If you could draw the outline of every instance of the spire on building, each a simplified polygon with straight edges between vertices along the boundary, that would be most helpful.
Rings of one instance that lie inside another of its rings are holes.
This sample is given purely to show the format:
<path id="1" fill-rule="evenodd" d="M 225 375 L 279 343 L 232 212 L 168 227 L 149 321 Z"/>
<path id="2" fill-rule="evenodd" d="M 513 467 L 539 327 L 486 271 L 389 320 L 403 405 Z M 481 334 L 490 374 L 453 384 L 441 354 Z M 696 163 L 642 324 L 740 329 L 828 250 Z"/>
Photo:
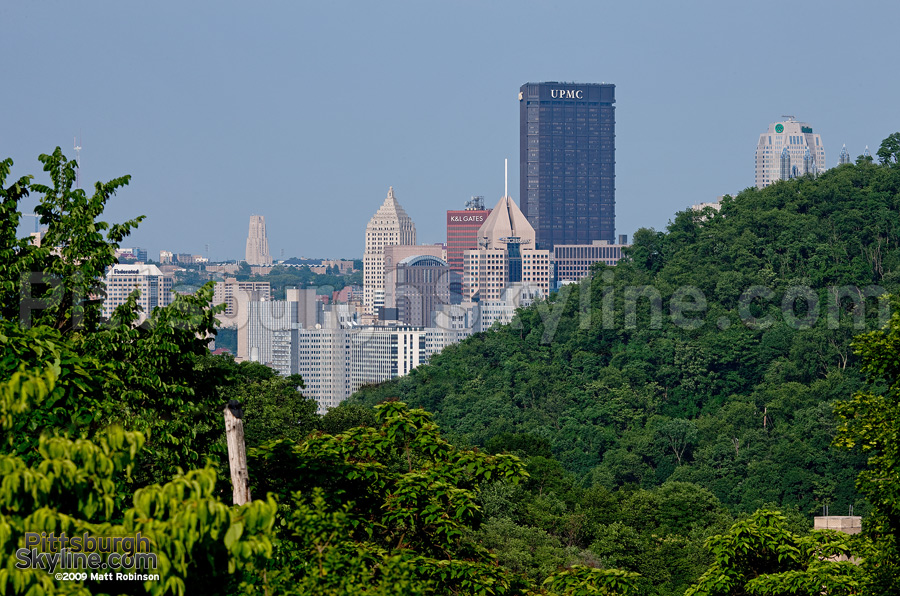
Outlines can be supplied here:
<path id="1" fill-rule="evenodd" d="M 870 158 L 871 156 L 868 146 L 866 145 L 863 155 L 866 158 Z"/>
<path id="2" fill-rule="evenodd" d="M 273 261 L 270 255 L 266 232 L 265 218 L 261 215 L 250 215 L 249 231 L 246 246 L 245 259 L 248 264 L 260 266 L 265 265 L 271 265 Z"/>
<path id="3" fill-rule="evenodd" d="M 850 155 L 846 148 L 846 145 L 844 144 L 841 151 L 839 159 L 839 165 L 844 164 L 849 164 L 851 160 Z"/>
<path id="4" fill-rule="evenodd" d="M 506 243 L 501 240 L 514 237 L 520 239 L 521 243 L 534 243 L 536 235 L 534 229 L 512 198 L 508 196 L 503 196 L 479 229 L 478 234 L 479 246 L 483 248 L 506 249 Z"/>
<path id="5" fill-rule="evenodd" d="M 780 180 L 788 180 L 792 178 L 792 174 L 790 154 L 786 145 L 782 150 L 780 160 Z"/>
<path id="6" fill-rule="evenodd" d="M 805 151 L 804 158 L 804 175 L 811 175 L 815 177 L 817 173 L 815 159 L 809 150 L 808 146 Z"/>

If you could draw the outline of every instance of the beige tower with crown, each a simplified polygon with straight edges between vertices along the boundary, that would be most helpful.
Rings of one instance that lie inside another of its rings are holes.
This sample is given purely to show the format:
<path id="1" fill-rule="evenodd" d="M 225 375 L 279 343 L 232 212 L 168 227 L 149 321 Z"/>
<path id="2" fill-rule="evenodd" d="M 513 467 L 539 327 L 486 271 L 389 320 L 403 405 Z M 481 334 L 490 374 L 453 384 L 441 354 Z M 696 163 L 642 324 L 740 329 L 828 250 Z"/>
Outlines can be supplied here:
<path id="1" fill-rule="evenodd" d="M 386 246 L 399 245 L 414 245 L 416 241 L 416 232 L 414 223 L 399 203 L 394 194 L 393 187 L 389 188 L 388 194 L 382 205 L 369 221 L 366 229 L 363 265 L 364 273 L 364 303 L 366 314 L 372 315 L 376 313 L 376 309 L 384 305 L 384 250 Z"/>
<path id="2" fill-rule="evenodd" d="M 271 265 L 273 261 L 269 251 L 266 231 L 265 218 L 261 215 L 250 215 L 249 231 L 246 246 L 245 259 L 248 264 L 258 266 Z"/>
<path id="3" fill-rule="evenodd" d="M 508 194 L 508 189 L 478 231 L 478 248 L 464 252 L 463 296 L 468 299 L 489 300 L 500 300 L 503 290 L 514 284 L 525 284 L 540 290 L 544 296 L 549 295 L 550 267 L 550 251 L 535 249 L 536 232 L 515 202 Z"/>

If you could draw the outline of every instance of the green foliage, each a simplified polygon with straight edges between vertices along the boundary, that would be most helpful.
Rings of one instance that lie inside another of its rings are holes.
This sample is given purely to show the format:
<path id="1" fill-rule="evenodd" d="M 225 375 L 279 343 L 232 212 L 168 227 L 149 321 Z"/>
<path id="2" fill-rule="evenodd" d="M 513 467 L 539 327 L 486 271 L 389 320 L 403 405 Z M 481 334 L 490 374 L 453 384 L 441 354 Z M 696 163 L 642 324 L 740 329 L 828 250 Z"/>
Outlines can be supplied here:
<path id="1" fill-rule="evenodd" d="M 466 537 L 480 515 L 476 494 L 478 486 L 494 478 L 517 482 L 526 475 L 517 457 L 458 450 L 442 439 L 430 415 L 421 410 L 407 410 L 404 403 L 392 402 L 376 407 L 375 427 L 356 427 L 337 435 L 316 434 L 297 444 L 281 440 L 250 452 L 250 467 L 269 483 L 254 487 L 254 492 L 273 491 L 292 497 L 274 566 L 265 571 L 271 586 L 279 593 L 328 594 L 349 593 L 380 594 L 393 593 L 399 580 L 407 593 L 507 593 L 512 584 L 487 551 Z"/>
<path id="2" fill-rule="evenodd" d="M 637 574 L 614 569 L 610 570 L 592 568 L 580 566 L 575 566 L 547 578 L 544 583 L 548 590 L 561 596 L 586 596 L 591 595 L 626 596 L 640 593 L 637 588 L 636 583 Z"/>
<path id="3" fill-rule="evenodd" d="M 597 265 L 591 277 L 519 313 L 514 323 L 447 348 L 408 376 L 359 391 L 352 400 L 370 406 L 393 397 L 434 412 L 437 423 L 464 442 L 492 450 L 516 450 L 507 436 L 539 437 L 548 443 L 551 454 L 580 481 L 616 489 L 630 485 L 651 489 L 671 479 L 705 486 L 733 513 L 748 513 L 772 503 L 810 515 L 825 505 L 865 513 L 867 505 L 852 485 L 865 460 L 859 454 L 828 449 L 837 432 L 831 404 L 862 387 L 863 375 L 849 342 L 862 330 L 878 328 L 886 304 L 877 295 L 900 289 L 900 169 L 869 163 L 832 169 L 815 179 L 805 178 L 747 190 L 723 200 L 720 213 L 679 212 L 665 231 L 643 230 L 636 234 L 626 260 L 613 268 Z M 783 315 L 782 303 L 790 304 L 805 286 L 819 303 L 812 313 L 797 299 L 793 314 Z M 685 309 L 700 292 L 707 304 L 702 312 Z M 767 289 L 748 304 L 740 296 L 752 287 Z"/>
<path id="4" fill-rule="evenodd" d="M 334 435 L 340 434 L 354 427 L 366 427 L 375 426 L 376 422 L 376 418 L 374 410 L 358 404 L 349 403 L 345 401 L 341 403 L 337 406 L 329 409 L 327 413 L 321 417 L 320 424 L 320 428 L 324 433 Z"/>
<path id="5" fill-rule="evenodd" d="M 862 360 L 862 368 L 871 382 L 869 387 L 854 394 L 851 400 L 837 403 L 835 409 L 841 420 L 835 444 L 847 449 L 858 448 L 867 458 L 867 465 L 857 478 L 857 487 L 873 505 L 873 514 L 866 524 L 866 532 L 875 544 L 875 551 L 865 562 L 871 593 L 895 593 L 900 591 L 900 444 L 900 362 L 896 359 L 900 349 L 900 313 L 894 312 L 886 329 L 868 333 L 857 338 L 852 346 Z M 894 303 L 898 305 L 898 298 L 894 297 Z"/>
<path id="6" fill-rule="evenodd" d="M 694 586 L 687 590 L 685 596 L 718 596 L 750 594 L 767 595 L 790 594 L 812 596 L 823 594 L 858 594 L 863 572 L 860 567 L 847 559 L 854 554 L 854 540 L 850 536 L 832 531 L 816 531 L 806 536 L 799 536 L 789 531 L 785 517 L 776 511 L 759 510 L 747 519 L 735 523 L 727 534 L 714 536 L 707 541 L 707 547 L 714 556 L 714 562 Z"/>
<path id="7" fill-rule="evenodd" d="M 879 158 L 880 163 L 885 164 L 896 164 L 900 163 L 900 133 L 893 133 L 886 138 L 881 144 L 876 154 Z"/>
<path id="8" fill-rule="evenodd" d="M 107 582 L 97 585 L 89 580 L 56 582 L 44 569 L 15 570 L 15 550 L 24 547 L 25 532 L 53 532 L 57 535 L 132 536 L 139 532 L 150 540 L 151 552 L 157 554 L 160 582 L 146 581 L 137 589 L 151 595 L 196 593 L 201 585 L 204 593 L 215 593 L 209 586 L 226 585 L 229 573 L 272 555 L 271 533 L 277 507 L 271 498 L 234 508 L 221 503 L 213 494 L 217 473 L 212 467 L 180 475 L 164 485 L 152 485 L 137 491 L 130 506 L 122 503 L 121 479 L 130 477 L 145 441 L 141 434 L 112 427 L 97 434 L 92 440 L 42 436 L 37 445 L 38 462 L 30 464 L 17 455 L 0 454 L 0 549 L 5 559 L 0 566 L 0 593 L 37 595 L 54 593 L 83 594 L 114 590 L 134 591 L 134 581 L 118 587 Z M 18 372 L 0 386 L 0 430 L 7 432 L 13 425 L 14 418 L 35 403 L 43 403 L 55 387 L 56 378 L 52 368 L 41 376 Z"/>
<path id="9" fill-rule="evenodd" d="M 314 400 L 304 397 L 299 390 L 304 385 L 300 377 L 282 377 L 269 367 L 255 362 L 236 362 L 230 356 L 214 356 L 204 355 L 195 360 L 195 371 L 198 376 L 209 379 L 215 386 L 216 403 L 224 404 L 234 399 L 242 404 L 245 441 L 248 447 L 255 447 L 272 440 L 281 439 L 300 441 L 319 426 L 319 418 L 316 414 L 317 404 Z"/>

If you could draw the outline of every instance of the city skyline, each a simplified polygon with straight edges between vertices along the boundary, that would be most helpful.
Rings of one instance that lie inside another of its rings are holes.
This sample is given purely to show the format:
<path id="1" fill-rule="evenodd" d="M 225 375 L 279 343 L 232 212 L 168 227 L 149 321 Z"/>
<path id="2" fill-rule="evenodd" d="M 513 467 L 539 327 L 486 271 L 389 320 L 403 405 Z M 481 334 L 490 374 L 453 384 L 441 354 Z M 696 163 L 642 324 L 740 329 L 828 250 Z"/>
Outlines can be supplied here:
<path id="1" fill-rule="evenodd" d="M 814 33 L 823 58 L 821 73 L 773 68 L 763 49 L 777 46 L 792 20 L 790 4 L 767 2 L 730 6 L 709 3 L 690 8 L 660 3 L 654 8 L 574 2 L 554 6 L 507 3 L 412 6 L 396 3 L 339 6 L 275 4 L 260 8 L 225 3 L 213 14 L 166 2 L 152 7 L 91 5 L 5 5 L 0 16 L 9 27 L 0 44 L 8 60 L 4 79 L 17 82 L 18 92 L 7 97 L 7 116 L 0 124 L 0 156 L 14 158 L 13 175 L 41 174 L 36 157 L 58 145 L 72 158 L 75 135 L 81 148 L 83 187 L 130 173 L 133 181 L 110 202 L 106 218 L 116 223 L 143 214 L 148 216 L 126 243 L 158 251 L 209 255 L 212 260 L 241 259 L 245 246 L 247 218 L 253 212 L 267 216 L 271 256 L 360 258 L 357 236 L 385 188 L 393 185 L 419 228 L 420 243 L 443 242 L 445 211 L 461 208 L 470 195 L 484 195 L 490 205 L 502 195 L 502 160 L 509 157 L 511 171 L 518 169 L 518 88 L 527 81 L 609 82 L 616 84 L 616 234 L 632 235 L 638 227 L 663 228 L 676 211 L 754 185 L 752 158 L 761 129 L 787 112 L 813 124 L 824 140 L 830 169 L 844 144 L 854 158 L 900 128 L 900 118 L 893 106 L 900 84 L 885 74 L 900 6 L 879 1 L 863 10 L 848 10 L 845 3 L 825 2 L 802 12 L 804 29 Z M 496 35 L 515 15 L 524 44 L 509 43 Z M 521 205 L 521 192 L 514 176 L 508 193 Z M 59 94 L 42 93 L 51 73 Z M 75 57 L 62 69 L 50 67 L 69 54 Z M 461 33 L 482 43 L 460 44 Z M 603 46 L 593 41 L 602 22 Z M 546 34 L 556 25 L 565 35 Z M 23 232 L 34 224 L 23 217 Z"/>

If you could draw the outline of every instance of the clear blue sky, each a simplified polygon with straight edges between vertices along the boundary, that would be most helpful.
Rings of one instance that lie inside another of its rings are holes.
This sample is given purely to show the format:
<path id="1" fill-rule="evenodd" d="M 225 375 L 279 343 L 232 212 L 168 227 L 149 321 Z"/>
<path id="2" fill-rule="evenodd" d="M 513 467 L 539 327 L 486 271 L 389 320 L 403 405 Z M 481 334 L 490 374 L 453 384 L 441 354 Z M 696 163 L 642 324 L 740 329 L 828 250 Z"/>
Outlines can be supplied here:
<path id="1" fill-rule="evenodd" d="M 616 83 L 616 232 L 630 234 L 640 227 L 664 228 L 675 211 L 753 185 L 753 158 L 757 136 L 784 113 L 810 123 L 825 143 L 828 166 L 834 166 L 843 143 L 854 157 L 900 128 L 900 78 L 897 74 L 900 1 L 566 2 L 106 2 L 49 0 L 0 3 L 0 156 L 15 159 L 14 174 L 38 173 L 37 155 L 61 146 L 71 155 L 74 135 L 82 136 L 82 183 L 131 173 L 133 182 L 111 202 L 106 219 L 117 222 L 142 213 L 148 218 L 125 244 L 203 254 L 208 242 L 212 259 L 242 258 L 250 213 L 265 214 L 273 256 L 361 257 L 365 225 L 391 187 L 414 220 L 422 243 L 445 241 L 445 212 L 479 193 L 492 206 L 503 194 L 503 158 L 510 159 L 510 193 L 518 200 L 518 87 L 529 80 Z"/>

